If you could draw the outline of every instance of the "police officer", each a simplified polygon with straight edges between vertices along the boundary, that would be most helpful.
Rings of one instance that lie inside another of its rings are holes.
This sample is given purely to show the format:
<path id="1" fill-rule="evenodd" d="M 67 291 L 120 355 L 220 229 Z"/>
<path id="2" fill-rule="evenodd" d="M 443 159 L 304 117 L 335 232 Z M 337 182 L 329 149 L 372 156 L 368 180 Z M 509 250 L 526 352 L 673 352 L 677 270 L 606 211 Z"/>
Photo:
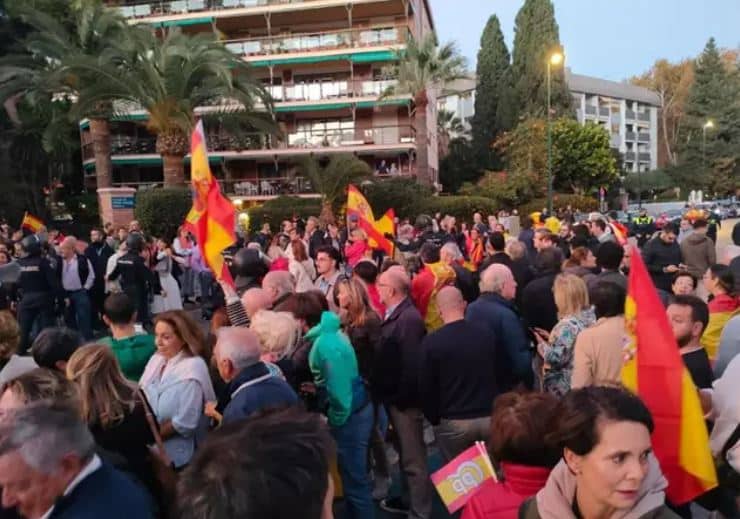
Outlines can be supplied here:
<path id="1" fill-rule="evenodd" d="M 638 247 L 642 248 L 646 242 L 650 239 L 655 232 L 656 229 L 654 219 L 647 214 L 647 209 L 641 208 L 638 216 L 632 219 L 633 227 L 633 231 L 637 239 Z"/>
<path id="2" fill-rule="evenodd" d="M 61 286 L 59 279 L 55 274 L 55 267 L 46 256 L 42 254 L 43 245 L 39 235 L 27 235 L 21 242 L 22 256 L 18 261 L 20 269 L 19 289 L 21 293 L 18 308 L 18 318 L 21 331 L 21 336 L 19 354 L 26 354 L 31 344 L 31 335 L 34 328 L 40 330 L 54 325 L 54 302 L 60 298 Z"/>
<path id="3" fill-rule="evenodd" d="M 117 260 L 116 266 L 108 277 L 108 281 L 114 281 L 120 277 L 121 290 L 135 302 L 137 310 L 137 320 L 146 326 L 151 324 L 149 312 L 149 296 L 155 289 L 155 277 L 151 270 L 147 267 L 142 256 L 145 244 L 144 236 L 138 232 L 133 232 L 126 238 L 127 252 Z"/>

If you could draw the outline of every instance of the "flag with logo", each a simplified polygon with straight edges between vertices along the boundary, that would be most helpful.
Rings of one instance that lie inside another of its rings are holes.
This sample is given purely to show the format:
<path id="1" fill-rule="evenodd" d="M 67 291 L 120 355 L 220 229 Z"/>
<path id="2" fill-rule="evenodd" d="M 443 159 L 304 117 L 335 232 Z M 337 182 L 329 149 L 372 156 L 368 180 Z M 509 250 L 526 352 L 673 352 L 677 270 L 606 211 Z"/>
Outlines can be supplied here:
<path id="1" fill-rule="evenodd" d="M 438 471 L 431 475 L 431 479 L 442 500 L 451 514 L 464 507 L 467 503 L 478 491 L 485 482 L 491 479 L 496 480 L 495 472 L 483 442 L 476 442 L 476 444 L 462 453 Z"/>
<path id="2" fill-rule="evenodd" d="M 717 477 L 709 443 L 708 434 L 697 390 L 684 364 L 663 306 L 637 248 L 633 246 L 625 311 L 626 328 L 629 336 L 629 359 L 622 368 L 622 380 L 625 386 L 637 394 L 651 411 L 655 425 L 653 436 L 653 448 L 662 470 L 668 481 L 667 496 L 672 503 L 678 505 L 688 502 L 717 486 Z"/>
<path id="3" fill-rule="evenodd" d="M 21 228 L 29 231 L 33 233 L 38 233 L 44 226 L 44 222 L 39 218 L 25 211 L 21 226 Z"/>
<path id="4" fill-rule="evenodd" d="M 219 184 L 212 174 L 208 162 L 206 142 L 202 122 L 199 121 L 191 136 L 191 178 L 193 193 L 193 206 L 186 218 L 185 225 L 195 237 L 205 262 L 219 280 L 223 280 L 233 285 L 233 281 L 227 265 L 222 255 L 223 250 L 236 242 L 235 225 L 235 211 L 232 203 L 222 195 Z"/>
<path id="5" fill-rule="evenodd" d="M 387 238 L 386 235 L 395 235 L 395 226 L 394 221 L 395 215 L 393 209 L 389 209 L 380 219 L 376 221 L 371 207 L 362 193 L 355 186 L 350 185 L 348 189 L 347 210 L 347 214 L 357 216 L 359 227 L 367 233 L 368 237 L 368 244 L 370 248 L 384 250 L 388 256 L 393 256 L 394 244 L 392 240 Z"/>

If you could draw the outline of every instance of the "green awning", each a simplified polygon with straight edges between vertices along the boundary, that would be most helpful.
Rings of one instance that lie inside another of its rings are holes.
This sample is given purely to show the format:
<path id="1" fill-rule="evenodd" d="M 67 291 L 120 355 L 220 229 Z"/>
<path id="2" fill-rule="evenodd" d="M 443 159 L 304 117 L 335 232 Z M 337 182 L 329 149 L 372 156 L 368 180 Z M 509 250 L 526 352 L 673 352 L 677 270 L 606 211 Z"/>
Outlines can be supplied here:
<path id="1" fill-rule="evenodd" d="M 351 103 L 347 102 L 340 103 L 319 104 L 309 105 L 287 106 L 279 106 L 275 107 L 275 112 L 300 112 L 305 111 L 328 110 L 347 108 L 351 108 Z"/>
<path id="2" fill-rule="evenodd" d="M 124 158 L 118 157 L 112 157 L 112 164 L 121 166 L 124 165 L 161 165 L 162 161 L 161 157 L 128 157 Z M 209 155 L 208 159 L 210 163 L 220 163 L 223 158 L 223 155 Z M 83 168 L 87 171 L 95 171 L 95 162 L 90 162 L 83 165 Z M 184 157 L 184 164 L 190 164 L 190 157 Z"/>
<path id="3" fill-rule="evenodd" d="M 198 17 L 200 18 L 195 18 L 157 22 L 152 23 L 151 25 L 158 28 L 162 27 L 181 26 L 187 26 L 212 23 L 214 21 L 214 17 Z"/>
<path id="4" fill-rule="evenodd" d="M 287 58 L 279 58 L 262 60 L 250 62 L 251 65 L 257 67 L 282 64 L 308 64 L 332 61 L 337 61 L 348 60 L 357 63 L 366 63 L 386 61 L 391 61 L 397 58 L 393 51 L 374 51 L 372 52 L 349 53 L 321 56 L 310 56 Z"/>
<path id="5" fill-rule="evenodd" d="M 358 102 L 356 105 L 357 108 L 372 108 L 376 106 L 399 105 L 407 105 L 412 101 L 409 99 L 387 99 L 389 100 L 377 101 L 366 101 Z"/>

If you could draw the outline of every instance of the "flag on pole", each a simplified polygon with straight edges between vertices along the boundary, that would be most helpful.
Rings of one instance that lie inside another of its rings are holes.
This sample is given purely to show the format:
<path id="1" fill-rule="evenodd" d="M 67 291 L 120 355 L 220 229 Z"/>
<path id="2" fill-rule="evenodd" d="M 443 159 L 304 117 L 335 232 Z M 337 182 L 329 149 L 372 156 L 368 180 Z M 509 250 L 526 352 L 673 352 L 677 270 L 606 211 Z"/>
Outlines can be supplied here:
<path id="1" fill-rule="evenodd" d="M 25 211 L 21 226 L 21 228 L 31 231 L 33 233 L 38 233 L 45 225 L 43 221 L 39 218 Z"/>
<path id="2" fill-rule="evenodd" d="M 628 230 L 622 223 L 615 221 L 609 222 L 609 225 L 611 230 L 617 241 L 617 243 L 623 246 L 628 243 Z"/>
<path id="3" fill-rule="evenodd" d="M 385 237 L 386 234 L 395 235 L 394 214 L 393 209 L 388 210 L 379 220 L 375 220 L 372 209 L 366 199 L 358 189 L 351 184 L 348 189 L 347 210 L 347 215 L 357 215 L 359 227 L 363 229 L 367 234 L 370 248 L 384 250 L 388 256 L 393 256 L 394 245 L 393 241 Z"/>
<path id="4" fill-rule="evenodd" d="M 664 309 L 637 248 L 633 246 L 625 313 L 626 326 L 629 336 L 631 357 L 622 368 L 622 380 L 625 386 L 637 394 L 649 408 L 654 419 L 653 448 L 668 481 L 667 496 L 674 505 L 683 504 L 717 486 L 717 477 L 709 443 L 708 434 L 696 387 L 683 363 L 678 347 Z"/>
<path id="5" fill-rule="evenodd" d="M 432 475 L 431 478 L 439 495 L 451 514 L 463 507 L 478 491 L 485 482 L 490 479 L 496 480 L 495 472 L 483 442 L 476 442 L 476 444 L 468 449 Z"/>
<path id="6" fill-rule="evenodd" d="M 202 256 L 218 280 L 224 280 L 233 285 L 233 280 L 221 252 L 236 241 L 235 228 L 235 212 L 233 204 L 226 198 L 222 194 L 218 183 L 211 173 L 208 162 L 206 142 L 202 122 L 199 121 L 191 136 L 191 179 L 193 191 L 193 206 L 186 218 L 185 225 L 195 237 Z"/>

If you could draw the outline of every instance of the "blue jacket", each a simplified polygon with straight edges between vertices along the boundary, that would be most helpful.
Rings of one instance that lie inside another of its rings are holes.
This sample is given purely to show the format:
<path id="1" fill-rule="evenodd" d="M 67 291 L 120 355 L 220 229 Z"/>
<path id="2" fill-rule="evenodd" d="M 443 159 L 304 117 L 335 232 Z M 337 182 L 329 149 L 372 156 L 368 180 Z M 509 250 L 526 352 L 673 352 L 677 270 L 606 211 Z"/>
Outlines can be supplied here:
<path id="1" fill-rule="evenodd" d="M 296 403 L 298 399 L 295 393 L 285 380 L 273 375 L 264 363 L 260 362 L 244 369 L 231 381 L 227 390 L 228 402 L 225 406 L 223 413 L 223 423 L 230 423 L 247 417 L 263 409 L 288 406 Z M 238 389 L 244 384 L 249 382 L 253 384 Z"/>
<path id="2" fill-rule="evenodd" d="M 69 494 L 58 499 L 49 519 L 153 519 L 154 517 L 151 498 L 143 488 L 135 483 L 125 475 L 104 462 L 101 467 L 82 480 Z"/>
<path id="3" fill-rule="evenodd" d="M 493 334 L 496 346 L 496 377 L 500 392 L 509 391 L 522 382 L 528 387 L 532 387 L 533 377 L 531 352 L 528 338 L 523 325 L 513 303 L 494 293 L 483 293 L 477 300 L 467 307 L 465 319 L 473 323 L 486 326 Z"/>

